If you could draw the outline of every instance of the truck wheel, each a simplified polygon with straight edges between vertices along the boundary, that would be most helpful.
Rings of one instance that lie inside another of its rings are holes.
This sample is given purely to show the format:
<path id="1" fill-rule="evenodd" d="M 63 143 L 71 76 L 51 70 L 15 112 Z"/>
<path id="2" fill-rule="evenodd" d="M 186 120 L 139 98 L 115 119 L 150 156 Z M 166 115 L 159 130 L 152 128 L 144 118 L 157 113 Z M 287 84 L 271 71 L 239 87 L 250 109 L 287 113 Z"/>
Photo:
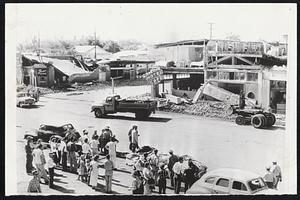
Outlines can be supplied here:
<path id="1" fill-rule="evenodd" d="M 265 127 L 266 123 L 266 119 L 264 115 L 260 114 L 256 114 L 258 115 L 254 115 L 251 120 L 251 125 L 252 123 L 253 127 L 257 128 L 261 128 Z"/>
<path id="2" fill-rule="evenodd" d="M 235 121 L 236 123 L 236 124 L 240 125 L 244 125 L 245 124 L 245 120 L 243 116 L 242 115 L 238 115 Z"/>
<path id="3" fill-rule="evenodd" d="M 274 125 L 276 121 L 276 118 L 274 114 L 270 113 L 270 114 L 266 116 L 267 122 L 267 126 L 270 127 Z"/>
<path id="4" fill-rule="evenodd" d="M 99 109 L 95 109 L 94 113 L 96 118 L 100 118 L 103 117 L 103 114 L 101 110 Z"/>

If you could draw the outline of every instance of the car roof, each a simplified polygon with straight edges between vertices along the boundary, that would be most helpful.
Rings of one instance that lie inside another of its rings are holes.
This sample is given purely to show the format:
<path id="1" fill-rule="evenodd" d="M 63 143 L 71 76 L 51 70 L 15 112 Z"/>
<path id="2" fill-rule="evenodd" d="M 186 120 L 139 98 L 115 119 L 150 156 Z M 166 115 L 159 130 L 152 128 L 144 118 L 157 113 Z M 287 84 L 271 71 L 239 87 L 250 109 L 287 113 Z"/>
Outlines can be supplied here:
<path id="1" fill-rule="evenodd" d="M 239 169 L 231 168 L 220 168 L 218 169 L 217 169 L 210 171 L 205 174 L 205 177 L 212 176 L 219 176 L 223 177 L 232 178 L 237 180 L 241 180 L 246 181 L 260 177 L 259 175 L 253 172 Z"/>

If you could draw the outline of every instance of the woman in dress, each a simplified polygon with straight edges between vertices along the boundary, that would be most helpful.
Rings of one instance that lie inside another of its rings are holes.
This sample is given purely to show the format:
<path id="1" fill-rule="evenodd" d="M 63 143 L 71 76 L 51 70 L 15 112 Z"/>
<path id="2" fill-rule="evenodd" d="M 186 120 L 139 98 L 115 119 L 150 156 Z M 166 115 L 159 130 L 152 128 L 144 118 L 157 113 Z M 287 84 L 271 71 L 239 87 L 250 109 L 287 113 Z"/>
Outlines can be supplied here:
<path id="1" fill-rule="evenodd" d="M 113 163 L 113 167 L 114 169 L 117 168 L 116 155 L 116 145 L 118 141 L 114 138 L 111 138 L 110 142 L 107 143 L 105 147 L 108 151 L 108 153 L 110 156 L 110 158 Z"/>
<path id="2" fill-rule="evenodd" d="M 98 162 L 99 156 L 98 155 L 94 156 L 94 157 L 90 164 L 91 169 L 90 176 L 90 184 L 94 190 L 95 188 L 96 190 L 98 178 L 99 169 L 98 168 L 100 167 Z"/>

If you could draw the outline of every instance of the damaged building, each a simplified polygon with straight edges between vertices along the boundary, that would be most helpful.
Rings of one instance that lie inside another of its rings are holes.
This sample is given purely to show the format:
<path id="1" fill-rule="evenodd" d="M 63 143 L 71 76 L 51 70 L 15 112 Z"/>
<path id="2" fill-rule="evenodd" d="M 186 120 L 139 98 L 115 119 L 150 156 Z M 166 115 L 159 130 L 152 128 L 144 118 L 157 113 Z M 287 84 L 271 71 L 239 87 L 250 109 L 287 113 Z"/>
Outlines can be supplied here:
<path id="1" fill-rule="evenodd" d="M 165 63 L 170 63 L 160 67 L 164 70 L 163 79 L 159 85 L 159 93 L 165 92 L 180 96 L 186 95 L 192 99 L 196 93 L 198 88 L 205 82 L 208 81 L 217 86 L 236 94 L 244 93 L 246 97 L 254 100 L 258 106 L 265 108 L 271 107 L 274 112 L 285 112 L 286 81 L 287 49 L 287 44 L 277 44 L 262 42 L 250 42 L 223 40 L 217 40 L 195 40 L 161 44 L 156 46 L 159 52 L 165 55 Z"/>

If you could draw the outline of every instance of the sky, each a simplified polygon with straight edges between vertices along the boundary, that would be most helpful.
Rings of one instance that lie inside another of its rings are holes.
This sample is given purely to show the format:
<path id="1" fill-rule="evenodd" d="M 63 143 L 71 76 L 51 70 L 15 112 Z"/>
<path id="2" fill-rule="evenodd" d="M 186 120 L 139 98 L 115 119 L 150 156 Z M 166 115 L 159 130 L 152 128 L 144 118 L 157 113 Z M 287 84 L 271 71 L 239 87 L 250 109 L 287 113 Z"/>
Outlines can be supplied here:
<path id="1" fill-rule="evenodd" d="M 210 27 L 209 23 L 213 23 L 213 38 L 219 39 L 223 39 L 231 33 L 240 36 L 240 39 L 246 41 L 256 41 L 262 39 L 269 41 L 275 41 L 282 40 L 284 34 L 287 34 L 292 25 L 289 22 L 293 5 L 289 4 L 177 4 L 6 4 L 6 19 L 9 18 L 14 23 L 6 24 L 7 28 L 13 28 L 16 33 L 16 37 L 17 43 L 28 41 L 39 34 L 41 39 L 71 39 L 91 35 L 96 31 L 99 39 L 106 40 L 127 40 L 131 39 L 153 44 L 183 40 L 209 38 L 210 34 Z"/>

